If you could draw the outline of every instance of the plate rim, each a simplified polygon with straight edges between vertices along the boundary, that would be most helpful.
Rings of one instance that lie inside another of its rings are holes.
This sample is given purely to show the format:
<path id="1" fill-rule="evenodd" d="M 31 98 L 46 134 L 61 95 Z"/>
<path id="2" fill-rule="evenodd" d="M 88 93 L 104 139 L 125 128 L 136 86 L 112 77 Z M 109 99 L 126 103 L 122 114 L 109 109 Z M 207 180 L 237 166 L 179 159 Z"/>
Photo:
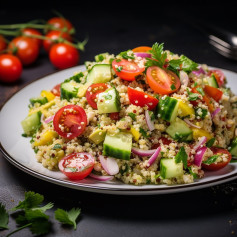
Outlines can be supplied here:
<path id="1" fill-rule="evenodd" d="M 78 184 L 69 180 L 63 180 L 46 175 L 34 170 L 33 170 L 26 166 L 22 164 L 10 155 L 5 149 L 0 140 L 0 150 L 4 157 L 13 165 L 17 168 L 26 173 L 40 179 L 51 183 L 78 190 L 90 192 L 94 192 L 107 194 L 124 195 L 154 195 L 174 193 L 190 191 L 197 189 L 205 188 L 216 185 L 233 180 L 237 177 L 237 172 L 226 177 L 221 177 L 213 180 L 209 180 L 199 183 L 199 182 L 188 184 L 178 185 L 167 185 L 166 187 L 156 188 L 152 187 L 152 188 L 141 189 L 141 187 L 131 189 L 127 188 L 126 189 L 111 187 L 100 187 L 92 185 L 83 184 L 83 183 Z M 68 70 L 72 70 L 75 68 L 84 67 L 84 65 L 78 65 L 67 69 L 60 70 L 46 74 L 34 80 L 29 82 L 21 88 L 8 97 L 3 103 L 0 107 L 0 113 L 3 108 L 11 98 L 26 87 L 33 83 L 45 78 L 45 77 Z M 224 70 L 237 75 L 237 72 L 226 69 L 209 66 L 209 68 Z"/>

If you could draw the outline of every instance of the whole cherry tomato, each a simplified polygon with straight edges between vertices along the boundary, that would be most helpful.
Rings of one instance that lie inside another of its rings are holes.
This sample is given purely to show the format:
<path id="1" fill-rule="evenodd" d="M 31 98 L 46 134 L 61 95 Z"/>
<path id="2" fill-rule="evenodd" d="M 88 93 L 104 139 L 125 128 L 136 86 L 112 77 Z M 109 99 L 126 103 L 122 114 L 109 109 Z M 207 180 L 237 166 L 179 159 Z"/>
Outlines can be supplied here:
<path id="1" fill-rule="evenodd" d="M 62 17 L 54 17 L 50 19 L 47 22 L 47 24 L 49 24 L 53 26 L 53 27 L 61 30 L 66 30 L 63 32 L 70 32 L 71 29 L 72 31 L 73 26 L 71 22 L 68 20 Z"/>
<path id="2" fill-rule="evenodd" d="M 59 69 L 63 69 L 71 67 L 77 65 L 79 61 L 79 54 L 78 50 L 74 47 L 65 43 L 59 43 L 52 46 L 49 53 L 49 57 L 51 62 L 55 67 Z"/>
<path id="3" fill-rule="evenodd" d="M 19 58 L 23 65 L 29 65 L 33 63 L 38 58 L 39 52 L 39 48 L 37 43 L 31 38 L 23 36 L 19 36 L 19 37 L 14 38 L 10 43 L 8 47 L 9 50 Z"/>
<path id="4" fill-rule="evenodd" d="M 50 52 L 49 51 L 52 46 L 53 45 L 57 43 L 58 43 L 59 39 L 64 39 L 71 42 L 72 41 L 72 37 L 68 33 L 64 32 L 59 32 L 61 31 L 52 30 L 54 31 L 51 31 L 45 35 L 48 39 L 45 39 L 43 42 L 43 46 L 46 52 Z"/>
<path id="5" fill-rule="evenodd" d="M 6 82 L 9 83 L 17 81 L 20 77 L 22 72 L 22 65 L 20 61 L 16 56 L 9 54 L 4 54 L 0 55 L 0 81 Z"/>
<path id="6" fill-rule="evenodd" d="M 0 52 L 5 49 L 7 48 L 7 43 L 5 38 L 1 35 L 0 36 Z"/>
<path id="7" fill-rule="evenodd" d="M 32 36 L 36 35 L 37 36 L 42 36 L 41 32 L 35 29 L 31 28 L 26 28 L 22 30 L 22 32 L 24 35 L 29 37 L 35 41 L 36 41 L 36 42 L 40 48 L 41 44 L 42 46 L 42 39 L 37 38 L 33 37 L 30 36 L 34 35 Z"/>

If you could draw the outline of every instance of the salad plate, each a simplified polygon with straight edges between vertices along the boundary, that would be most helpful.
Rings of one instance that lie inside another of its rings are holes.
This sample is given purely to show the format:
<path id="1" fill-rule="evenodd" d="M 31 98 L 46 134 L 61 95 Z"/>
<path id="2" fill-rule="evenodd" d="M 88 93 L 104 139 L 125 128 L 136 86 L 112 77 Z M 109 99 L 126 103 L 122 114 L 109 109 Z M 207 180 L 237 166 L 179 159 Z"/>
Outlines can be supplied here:
<path id="1" fill-rule="evenodd" d="M 138 186 L 125 184 L 119 181 L 109 181 L 105 182 L 97 181 L 89 177 L 83 180 L 77 181 L 71 181 L 59 171 L 52 171 L 45 168 L 35 159 L 35 154 L 29 142 L 30 138 L 26 138 L 22 136 L 23 132 L 21 125 L 21 121 L 25 118 L 28 112 L 27 104 L 29 104 L 29 98 L 41 93 L 39 92 L 43 89 L 52 89 L 56 84 L 60 83 L 77 71 L 82 71 L 86 68 L 83 66 L 77 66 L 57 72 L 36 80 L 32 82 L 16 93 L 9 99 L 5 103 L 1 108 L 0 119 L 0 149 L 6 159 L 15 166 L 21 170 L 37 178 L 59 185 L 75 189 L 92 192 L 121 195 L 148 195 L 174 193 L 195 190 L 216 185 L 233 180 L 237 178 L 237 163 L 231 163 L 227 166 L 219 171 L 205 172 L 205 177 L 190 184 L 170 185 L 140 185 Z M 227 79 L 227 87 L 230 87 L 235 94 L 237 94 L 237 86 L 236 81 L 237 77 L 237 73 L 222 69 Z"/>

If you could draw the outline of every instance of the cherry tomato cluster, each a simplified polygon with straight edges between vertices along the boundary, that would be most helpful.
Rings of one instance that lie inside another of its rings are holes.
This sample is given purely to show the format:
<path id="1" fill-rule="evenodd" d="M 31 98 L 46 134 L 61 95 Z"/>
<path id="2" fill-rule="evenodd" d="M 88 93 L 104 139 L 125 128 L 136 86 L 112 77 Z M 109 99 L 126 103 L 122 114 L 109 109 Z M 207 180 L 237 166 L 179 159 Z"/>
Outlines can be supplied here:
<path id="1" fill-rule="evenodd" d="M 79 61 L 79 50 L 83 50 L 86 43 L 86 40 L 82 42 L 75 42 L 74 36 L 75 30 L 71 22 L 63 17 L 59 16 L 60 17 L 54 17 L 43 23 L 32 22 L 20 24 L 8 25 L 0 25 L 0 81 L 7 82 L 12 82 L 16 81 L 20 78 L 23 68 L 32 64 L 38 59 L 41 48 L 48 54 L 51 63 L 58 69 L 65 69 L 77 65 Z M 11 36 L 11 40 L 7 38 Z"/>

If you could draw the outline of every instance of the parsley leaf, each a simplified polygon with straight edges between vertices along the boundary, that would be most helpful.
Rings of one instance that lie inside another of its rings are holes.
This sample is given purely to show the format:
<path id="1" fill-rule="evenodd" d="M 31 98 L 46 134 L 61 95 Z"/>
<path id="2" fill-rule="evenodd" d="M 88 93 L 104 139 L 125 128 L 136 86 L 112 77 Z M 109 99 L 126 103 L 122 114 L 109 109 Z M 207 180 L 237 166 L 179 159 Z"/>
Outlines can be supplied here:
<path id="1" fill-rule="evenodd" d="M 175 90 L 176 88 L 174 84 L 173 84 L 170 86 L 171 90 Z"/>
<path id="2" fill-rule="evenodd" d="M 129 115 L 131 117 L 133 121 L 136 121 L 136 114 L 134 113 L 128 113 L 128 117 Z"/>
<path id="3" fill-rule="evenodd" d="M 123 66 L 118 66 L 116 69 L 116 71 L 121 72 L 123 68 Z"/>
<path id="4" fill-rule="evenodd" d="M 189 101 L 197 101 L 195 100 L 199 99 L 199 94 L 198 93 L 194 93 L 190 92 L 187 88 L 188 97 Z"/>
<path id="5" fill-rule="evenodd" d="M 197 117 L 201 117 L 199 118 L 204 119 L 206 116 L 208 112 L 208 111 L 209 110 L 205 109 L 198 107 L 199 108 L 195 108 L 195 116 Z"/>
<path id="6" fill-rule="evenodd" d="M 184 166 L 185 170 L 187 167 L 187 160 L 188 156 L 183 146 L 182 146 L 179 151 L 176 155 L 175 158 L 175 162 L 178 163 L 182 162 Z"/>
<path id="7" fill-rule="evenodd" d="M 220 155 L 214 155 L 210 157 L 205 161 L 203 161 L 204 164 L 208 164 L 209 165 L 215 162 L 219 156 Z"/>
<path id="8" fill-rule="evenodd" d="M 62 209 L 58 208 L 55 212 L 55 219 L 62 223 L 62 224 L 66 224 L 71 225 L 75 228 L 73 229 L 76 230 L 76 220 L 80 214 L 81 210 L 82 209 L 77 208 L 73 208 L 69 211 L 68 212 Z"/>
<path id="9" fill-rule="evenodd" d="M 44 199 L 45 198 L 41 195 L 37 193 L 30 191 L 29 192 L 25 192 L 25 199 L 24 201 L 20 201 L 18 205 L 15 207 L 11 209 L 11 211 L 15 211 L 21 209 L 25 210 L 28 209 L 36 207 L 42 203 Z"/>
<path id="10" fill-rule="evenodd" d="M 216 139 L 214 137 L 212 138 L 206 143 L 206 147 L 210 148 L 211 147 L 212 147 Z"/>
<path id="11" fill-rule="evenodd" d="M 57 143 L 57 145 L 56 143 L 52 149 L 54 150 L 62 148 L 62 146 L 61 145 Z"/>
<path id="12" fill-rule="evenodd" d="M 143 128 L 140 128 L 139 131 L 142 135 L 145 139 L 146 138 L 150 136 L 149 135 Z"/>
<path id="13" fill-rule="evenodd" d="M 126 50 L 128 51 L 124 51 L 119 54 L 121 56 L 123 57 L 121 58 L 128 59 L 135 59 L 134 54 L 131 50 Z"/>
<path id="14" fill-rule="evenodd" d="M 205 94 L 202 88 L 201 87 L 197 87 L 196 89 L 203 97 Z"/>
<path id="15" fill-rule="evenodd" d="M 194 179 L 198 179 L 198 175 L 197 174 L 193 172 L 191 167 L 187 167 L 189 172 L 193 177 Z"/>
<path id="16" fill-rule="evenodd" d="M 1 203 L 0 204 L 0 229 L 8 229 L 9 214 L 7 212 L 4 205 Z"/>
<path id="17" fill-rule="evenodd" d="M 192 71 L 197 69 L 198 68 L 198 64 L 194 62 L 190 59 L 187 57 L 183 55 L 182 56 L 181 54 L 180 59 L 182 63 L 182 70 L 186 72 L 186 73 L 190 73 Z"/>
<path id="18" fill-rule="evenodd" d="M 167 53 L 163 51 L 164 47 L 164 43 L 159 44 L 156 42 L 157 43 L 153 44 L 151 51 L 150 49 L 151 57 L 152 58 L 147 58 L 146 57 L 147 61 L 145 65 L 147 67 L 153 66 L 157 66 L 162 68 L 165 63 L 167 57 Z"/>

